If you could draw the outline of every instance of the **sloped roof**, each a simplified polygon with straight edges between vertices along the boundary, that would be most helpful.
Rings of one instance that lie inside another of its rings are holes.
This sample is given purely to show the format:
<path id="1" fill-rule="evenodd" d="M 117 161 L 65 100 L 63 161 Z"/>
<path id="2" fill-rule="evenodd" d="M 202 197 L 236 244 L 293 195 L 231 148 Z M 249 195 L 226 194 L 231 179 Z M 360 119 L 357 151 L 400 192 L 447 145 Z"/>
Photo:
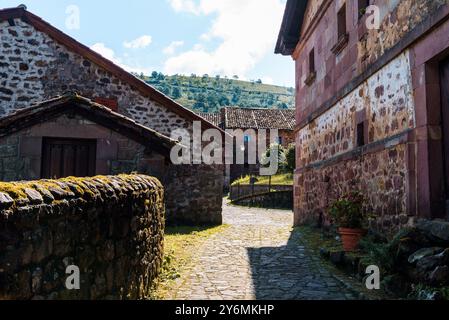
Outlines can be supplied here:
<path id="1" fill-rule="evenodd" d="M 287 0 L 286 6 L 277 42 L 275 50 L 276 54 L 288 55 L 292 54 L 300 39 L 300 33 L 303 22 L 306 9 L 307 8 L 308 0 Z"/>
<path id="2" fill-rule="evenodd" d="M 222 128 L 223 130 L 223 125 L 222 118 L 220 113 L 212 113 L 198 112 L 197 114 L 208 121 L 216 126 Z"/>
<path id="3" fill-rule="evenodd" d="M 72 113 L 79 114 L 87 119 L 99 124 L 142 144 L 168 157 L 171 149 L 178 142 L 151 129 L 138 123 L 133 120 L 106 107 L 74 93 L 69 93 L 23 109 L 18 110 L 14 113 L 6 117 L 0 118 L 0 137 L 7 136 L 26 128 L 53 119 L 61 114 Z"/>
<path id="4" fill-rule="evenodd" d="M 225 120 L 224 118 L 225 128 L 234 128 L 257 129 L 269 129 L 294 130 L 296 122 L 295 119 L 295 109 L 263 109 L 230 107 L 225 109 Z"/>
<path id="5" fill-rule="evenodd" d="M 53 39 L 66 47 L 70 50 L 80 55 L 101 67 L 123 81 L 129 84 L 144 95 L 159 103 L 171 111 L 186 119 L 193 121 L 202 121 L 205 128 L 217 128 L 216 126 L 202 118 L 192 111 L 186 108 L 146 83 L 89 48 L 61 31 L 39 17 L 28 11 L 23 7 L 9 8 L 0 10 L 0 21 L 8 21 L 12 24 L 14 19 L 21 19 L 34 27 L 38 30 L 45 33 Z"/>
<path id="6" fill-rule="evenodd" d="M 269 129 L 290 130 L 294 130 L 296 124 L 295 115 L 295 109 L 272 109 L 252 108 L 224 107 L 220 113 L 200 113 L 198 114 L 212 122 L 213 121 L 224 129 Z"/>

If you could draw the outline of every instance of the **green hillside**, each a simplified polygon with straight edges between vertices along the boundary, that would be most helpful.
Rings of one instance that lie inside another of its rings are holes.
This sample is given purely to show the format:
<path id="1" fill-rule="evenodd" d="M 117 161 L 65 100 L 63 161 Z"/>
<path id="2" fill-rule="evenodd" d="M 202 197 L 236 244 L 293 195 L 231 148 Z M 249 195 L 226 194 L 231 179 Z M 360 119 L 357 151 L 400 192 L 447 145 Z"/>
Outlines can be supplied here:
<path id="1" fill-rule="evenodd" d="M 254 107 L 261 108 L 294 108 L 294 89 L 278 86 L 263 84 L 261 80 L 248 82 L 238 80 L 236 76 L 232 79 L 218 77 L 200 76 L 181 76 L 177 75 L 171 76 L 166 76 L 161 73 L 154 72 L 149 76 L 140 75 L 139 77 L 151 85 L 172 98 L 184 106 L 195 111 L 206 112 L 215 112 L 224 106 Z"/>

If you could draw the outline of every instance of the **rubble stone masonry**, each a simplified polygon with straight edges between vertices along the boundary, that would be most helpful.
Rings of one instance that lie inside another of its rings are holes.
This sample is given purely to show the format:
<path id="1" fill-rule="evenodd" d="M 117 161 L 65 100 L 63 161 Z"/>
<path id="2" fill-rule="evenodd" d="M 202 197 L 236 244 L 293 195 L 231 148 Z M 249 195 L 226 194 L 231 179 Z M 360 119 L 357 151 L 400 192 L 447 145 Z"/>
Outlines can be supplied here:
<path id="1" fill-rule="evenodd" d="M 192 121 L 186 119 L 168 109 L 104 69 L 65 47 L 46 34 L 38 30 L 21 19 L 14 19 L 14 26 L 10 26 L 9 21 L 0 21 L 0 116 L 5 116 L 20 108 L 25 108 L 33 104 L 62 94 L 68 91 L 75 91 L 86 97 L 93 99 L 109 99 L 117 102 L 119 112 L 146 126 L 170 137 L 173 129 L 184 128 L 192 132 Z M 223 177 L 217 174 L 209 175 L 210 170 L 221 168 L 200 166 L 191 171 L 189 179 L 187 173 L 182 175 L 186 180 L 176 180 L 177 187 L 184 190 L 174 195 L 168 194 L 167 200 L 172 202 L 168 209 L 170 217 L 178 217 L 182 220 L 188 220 L 180 214 L 189 211 L 190 223 L 200 222 L 212 224 L 221 223 L 221 213 L 222 201 L 213 202 L 208 200 L 202 206 L 201 199 L 214 199 L 222 195 Z M 209 182 L 209 188 L 201 187 L 206 178 L 203 174 L 210 178 L 215 178 L 219 180 Z M 203 192 L 198 198 L 189 198 L 199 193 L 187 192 L 189 188 Z M 202 216 L 213 217 L 209 222 Z"/>
<path id="2" fill-rule="evenodd" d="M 441 134 L 425 134 L 428 124 L 422 115 L 432 101 L 439 101 L 438 96 L 423 95 L 416 91 L 417 84 L 428 83 L 425 65 L 433 56 L 441 59 L 447 51 L 448 24 L 443 22 L 447 19 L 449 0 L 375 0 L 370 2 L 380 8 L 381 22 L 379 30 L 366 30 L 364 17 L 359 19 L 357 1 L 309 1 L 301 34 L 301 39 L 293 55 L 296 62 L 296 117 L 297 169 L 295 175 L 295 223 L 311 222 L 329 223 L 327 212 L 330 203 L 349 190 L 361 190 L 366 197 L 368 207 L 375 217 L 371 226 L 388 233 L 415 222 L 419 218 L 432 218 L 435 213 L 430 210 L 427 180 L 433 169 L 427 166 L 428 150 L 421 147 L 426 139 L 438 139 L 441 144 Z M 347 27 L 348 39 L 339 52 L 332 50 L 338 41 L 337 28 L 337 13 L 345 2 L 347 9 Z M 313 49 L 317 76 L 309 77 L 309 56 Z M 415 71 L 416 60 L 423 64 L 421 72 Z M 429 51 L 423 54 L 420 50 L 425 48 L 419 43 L 425 43 Z"/>
<path id="3" fill-rule="evenodd" d="M 164 220 L 163 187 L 157 179 L 141 175 L 121 175 L 119 176 L 99 176 L 92 178 L 70 178 L 58 180 L 46 180 L 18 183 L 0 183 L 0 299 L 48 299 L 52 300 L 67 299 L 87 300 L 92 299 L 140 299 L 148 297 L 151 293 L 152 280 L 156 277 L 161 267 L 163 250 Z M 66 286 L 66 268 L 72 265 L 78 266 L 80 273 L 80 290 L 68 290 Z"/>

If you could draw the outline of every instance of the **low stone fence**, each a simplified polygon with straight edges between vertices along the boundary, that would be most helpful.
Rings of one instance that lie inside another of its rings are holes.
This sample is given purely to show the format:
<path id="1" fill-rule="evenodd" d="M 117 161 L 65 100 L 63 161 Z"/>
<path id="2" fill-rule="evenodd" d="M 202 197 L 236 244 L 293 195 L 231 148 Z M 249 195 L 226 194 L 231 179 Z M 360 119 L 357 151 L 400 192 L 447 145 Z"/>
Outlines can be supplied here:
<path id="1" fill-rule="evenodd" d="M 250 195 L 266 193 L 272 191 L 291 191 L 293 194 L 293 186 L 289 185 L 260 185 L 254 184 L 256 185 L 235 185 L 231 186 L 229 196 L 230 200 L 235 200 Z"/>
<path id="2" fill-rule="evenodd" d="M 246 196 L 233 200 L 232 203 L 239 205 L 245 206 L 258 207 L 272 209 L 293 209 L 293 191 L 271 191 L 273 192 L 268 192 Z"/>
<path id="3" fill-rule="evenodd" d="M 164 220 L 163 186 L 156 178 L 140 175 L 120 175 L 89 178 L 73 178 L 14 183 L 0 183 L 0 300 L 5 299 L 140 299 L 149 296 L 152 282 L 160 270 L 163 252 Z M 77 289 L 77 269 L 79 273 L 79 289 Z"/>

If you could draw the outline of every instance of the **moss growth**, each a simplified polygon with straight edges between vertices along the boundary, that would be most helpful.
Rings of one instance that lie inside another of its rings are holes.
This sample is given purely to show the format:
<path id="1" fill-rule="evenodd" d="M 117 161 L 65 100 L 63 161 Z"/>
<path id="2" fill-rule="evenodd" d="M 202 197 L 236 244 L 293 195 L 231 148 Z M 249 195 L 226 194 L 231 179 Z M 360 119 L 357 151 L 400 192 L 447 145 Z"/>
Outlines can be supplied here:
<path id="1" fill-rule="evenodd" d="M 25 188 L 23 184 L 13 183 L 9 183 L 1 182 L 0 185 L 0 192 L 6 193 L 14 199 L 12 200 L 17 200 L 23 198 L 27 199 L 27 197 L 24 191 Z"/>
<path id="2" fill-rule="evenodd" d="M 88 186 L 89 182 L 94 183 L 96 178 L 104 183 L 109 185 L 116 181 L 115 178 L 126 181 L 138 183 L 143 183 L 133 175 L 121 174 L 123 175 L 114 176 L 114 180 L 111 176 L 97 176 L 89 178 L 69 177 L 56 180 L 51 180 L 47 179 L 25 182 L 0 182 L 0 192 L 6 193 L 15 201 L 28 198 L 25 192 L 26 189 L 33 189 L 39 192 L 41 189 L 49 190 L 53 188 L 57 189 L 61 189 L 67 192 L 73 192 L 80 196 L 88 199 L 92 199 L 96 197 L 96 193 Z M 160 182 L 155 178 L 153 178 L 156 185 L 161 186 Z M 58 183 L 67 184 L 64 186 Z M 74 187 L 74 191 L 70 189 Z"/>
<path id="3" fill-rule="evenodd" d="M 274 185 L 293 185 L 293 174 L 291 173 L 288 173 L 284 174 L 279 174 L 271 177 L 271 184 Z M 239 184 L 244 185 L 250 185 L 250 181 L 251 177 L 250 176 L 246 176 L 244 177 L 239 179 L 232 183 L 232 186 L 235 186 Z M 257 181 L 256 181 L 255 185 L 268 185 L 269 183 L 269 176 L 256 176 Z"/>

